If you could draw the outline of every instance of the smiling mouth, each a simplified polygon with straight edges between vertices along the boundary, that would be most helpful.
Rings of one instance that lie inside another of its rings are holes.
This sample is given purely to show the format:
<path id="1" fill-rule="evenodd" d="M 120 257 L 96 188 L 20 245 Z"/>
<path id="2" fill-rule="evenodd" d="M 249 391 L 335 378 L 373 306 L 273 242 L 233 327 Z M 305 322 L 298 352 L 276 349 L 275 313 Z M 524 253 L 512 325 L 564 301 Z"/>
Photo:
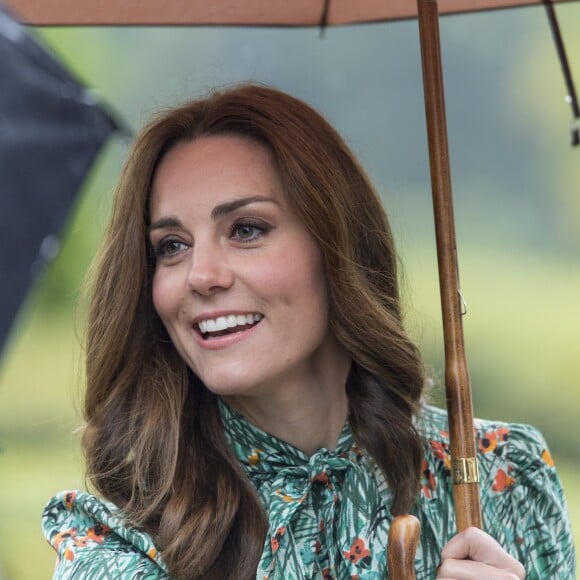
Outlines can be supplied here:
<path id="1" fill-rule="evenodd" d="M 199 321 L 196 325 L 203 339 L 208 340 L 231 334 L 238 333 L 245 331 L 259 323 L 264 316 L 258 313 L 253 314 L 220 316 L 214 319 L 207 319 Z"/>

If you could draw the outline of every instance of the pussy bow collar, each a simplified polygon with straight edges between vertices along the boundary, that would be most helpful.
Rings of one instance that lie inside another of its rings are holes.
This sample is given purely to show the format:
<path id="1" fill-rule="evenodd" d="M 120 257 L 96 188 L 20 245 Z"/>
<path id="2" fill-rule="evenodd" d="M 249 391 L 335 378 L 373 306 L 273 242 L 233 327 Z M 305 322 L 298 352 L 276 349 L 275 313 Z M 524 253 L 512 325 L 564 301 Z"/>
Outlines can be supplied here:
<path id="1" fill-rule="evenodd" d="M 380 554 L 371 554 L 369 547 L 375 540 L 384 547 L 383 528 L 387 530 L 391 517 L 383 501 L 379 500 L 374 464 L 369 456 L 356 445 L 348 421 L 344 426 L 335 450 L 320 449 L 310 457 L 302 451 L 254 426 L 220 400 L 220 409 L 226 435 L 235 453 L 257 490 L 268 515 L 269 527 L 257 573 L 258 580 L 349 579 L 363 568 L 372 573 L 372 569 L 384 568 L 386 556 L 383 547 Z M 376 526 L 381 522 L 387 526 Z"/>

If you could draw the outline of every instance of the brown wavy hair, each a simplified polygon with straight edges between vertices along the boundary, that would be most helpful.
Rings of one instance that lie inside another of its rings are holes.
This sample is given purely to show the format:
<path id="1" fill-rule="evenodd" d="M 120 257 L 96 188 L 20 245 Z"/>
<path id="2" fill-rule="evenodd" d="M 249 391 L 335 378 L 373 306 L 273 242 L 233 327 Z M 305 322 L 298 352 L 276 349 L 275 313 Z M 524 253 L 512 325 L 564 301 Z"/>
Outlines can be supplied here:
<path id="1" fill-rule="evenodd" d="M 151 289 L 154 267 L 147 235 L 149 198 L 153 177 L 160 160 L 177 143 L 211 135 L 238 134 L 263 144 L 271 151 L 288 203 L 317 241 L 322 251 L 329 291 L 331 329 L 354 361 L 346 385 L 349 401 L 349 420 L 356 439 L 378 462 L 394 494 L 391 510 L 394 515 L 408 511 L 419 489 L 421 442 L 412 424 L 424 385 L 422 366 L 416 346 L 410 341 L 402 324 L 397 277 L 397 259 L 386 214 L 367 176 L 338 133 L 314 110 L 301 101 L 275 89 L 254 85 L 241 85 L 160 113 L 138 136 L 121 177 L 103 244 L 94 264 L 87 336 L 84 446 L 89 480 L 99 493 L 119 506 L 130 522 L 153 535 L 174 578 L 254 578 L 267 531 L 267 517 L 255 491 L 226 442 L 215 397 L 186 366 L 171 343 L 154 310 Z"/>

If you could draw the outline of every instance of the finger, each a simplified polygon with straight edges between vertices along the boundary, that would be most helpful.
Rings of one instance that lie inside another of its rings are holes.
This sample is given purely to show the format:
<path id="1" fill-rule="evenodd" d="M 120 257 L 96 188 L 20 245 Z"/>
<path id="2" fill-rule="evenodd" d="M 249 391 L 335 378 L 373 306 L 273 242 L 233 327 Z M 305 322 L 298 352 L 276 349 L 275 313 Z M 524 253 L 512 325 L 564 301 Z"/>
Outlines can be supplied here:
<path id="1" fill-rule="evenodd" d="M 437 580 L 455 579 L 468 580 L 520 580 L 520 577 L 512 571 L 469 560 L 445 559 L 437 571 Z"/>
<path id="2" fill-rule="evenodd" d="M 522 565 L 505 551 L 491 536 L 476 528 L 470 527 L 450 540 L 443 549 L 442 554 L 442 560 L 450 559 L 461 560 L 468 559 L 495 567 L 507 570 L 517 575 L 518 578 L 524 578 L 524 570 Z"/>

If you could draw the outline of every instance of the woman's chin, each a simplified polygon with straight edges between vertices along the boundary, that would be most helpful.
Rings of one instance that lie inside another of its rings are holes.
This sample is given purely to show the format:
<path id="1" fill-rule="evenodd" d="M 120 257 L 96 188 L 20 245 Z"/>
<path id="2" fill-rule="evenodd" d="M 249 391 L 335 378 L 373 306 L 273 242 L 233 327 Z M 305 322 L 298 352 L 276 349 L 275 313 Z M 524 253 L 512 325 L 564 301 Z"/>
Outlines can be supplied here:
<path id="1" fill-rule="evenodd" d="M 241 381 L 239 376 L 233 377 L 227 375 L 212 378 L 211 380 L 202 380 L 208 390 L 217 395 L 226 398 L 240 396 L 248 396 L 257 395 L 260 390 L 253 381 Z"/>

